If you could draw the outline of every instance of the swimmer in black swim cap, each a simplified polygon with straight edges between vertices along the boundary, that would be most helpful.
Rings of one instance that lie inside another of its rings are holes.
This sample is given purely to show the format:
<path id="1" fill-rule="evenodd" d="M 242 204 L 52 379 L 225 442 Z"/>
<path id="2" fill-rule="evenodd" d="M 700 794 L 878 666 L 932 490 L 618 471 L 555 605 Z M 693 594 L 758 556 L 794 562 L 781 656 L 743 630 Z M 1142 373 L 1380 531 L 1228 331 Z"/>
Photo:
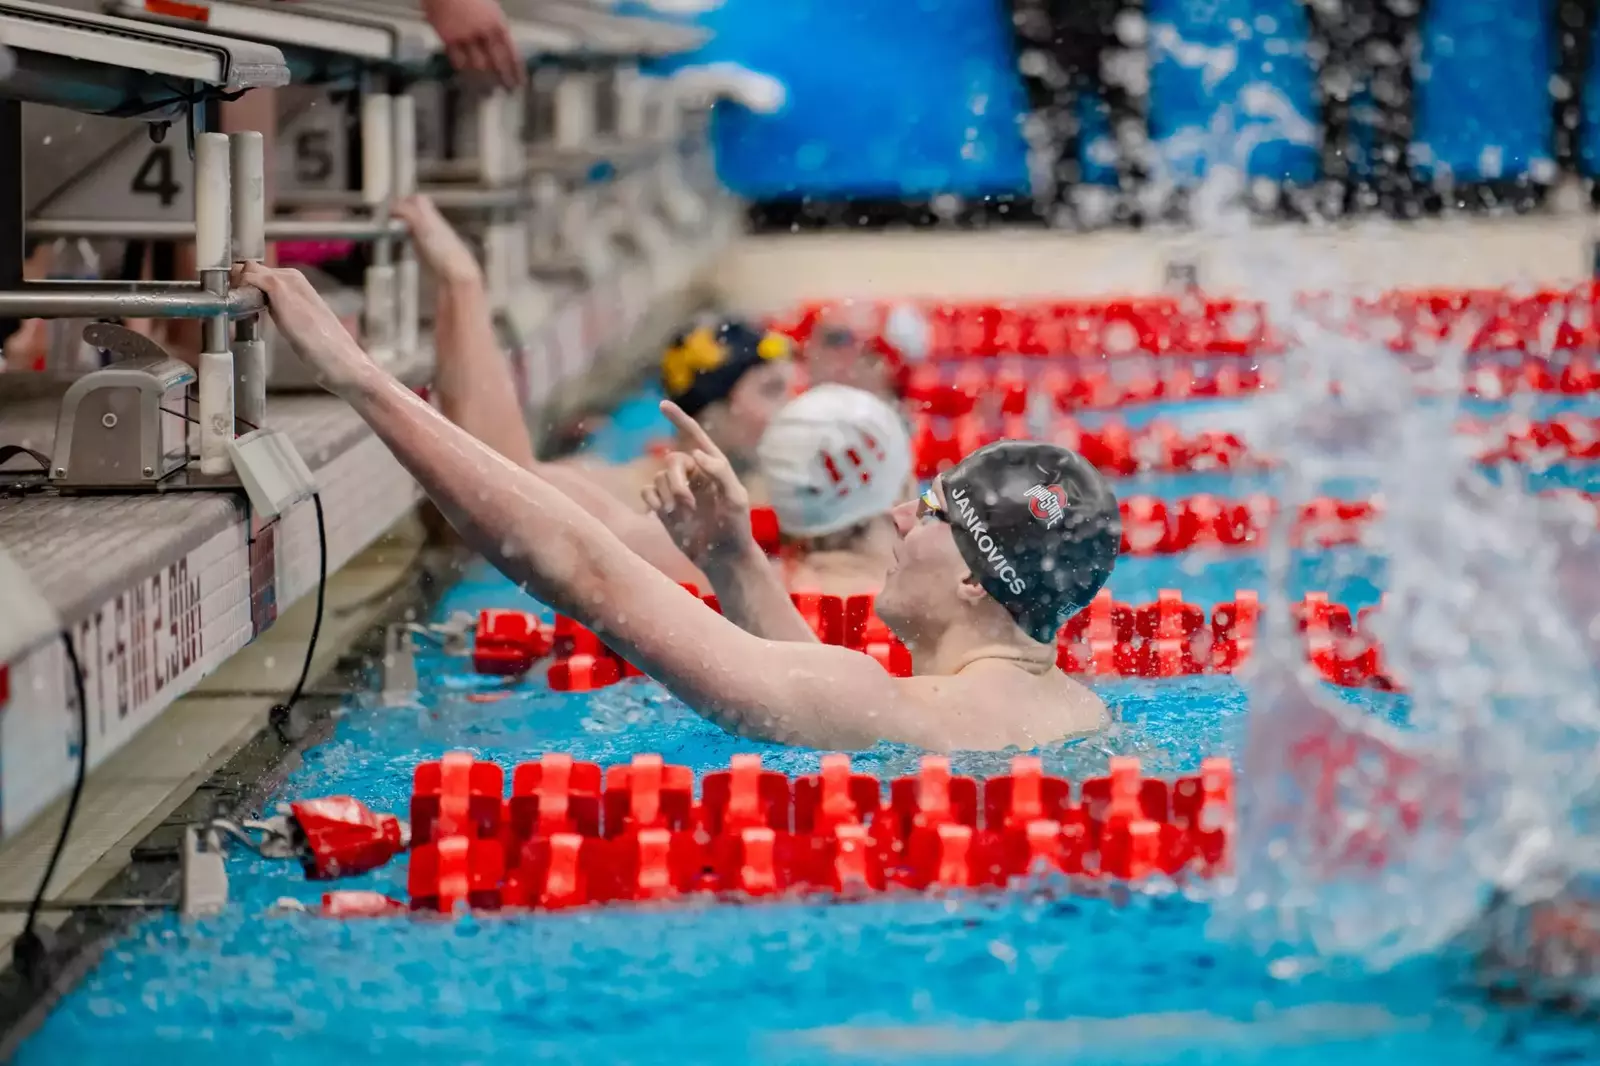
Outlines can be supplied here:
<path id="1" fill-rule="evenodd" d="M 1100 730 L 1109 720 L 1102 700 L 1056 667 L 1056 647 L 1040 639 L 1104 582 L 1117 539 L 1111 495 L 1066 451 L 1046 445 L 1005 445 L 980 452 L 935 483 L 926 499 L 896 506 L 894 563 L 878 601 L 879 613 L 911 650 L 912 677 L 891 676 L 871 655 L 823 643 L 802 616 L 751 532 L 749 497 L 723 451 L 694 423 L 689 463 L 677 471 L 659 513 L 706 539 L 709 577 L 723 614 L 688 593 L 558 486 L 540 464 L 521 467 L 440 414 L 363 351 L 300 273 L 249 262 L 234 271 L 234 282 L 260 288 L 281 334 L 325 386 L 346 401 L 368 423 L 466 541 L 536 598 L 598 632 L 607 644 L 698 712 L 731 732 L 771 741 L 835 750 L 861 749 L 883 740 L 937 750 L 1031 749 Z"/>
<path id="2" fill-rule="evenodd" d="M 950 523 L 958 549 L 984 590 L 1010 613 L 1024 633 L 1040 643 L 1053 643 L 1061 625 L 1086 605 L 1108 580 L 1120 550 L 1121 527 L 1117 501 L 1103 477 L 1080 455 L 1056 445 L 1004 440 L 981 449 L 941 476 L 944 506 L 927 503 Z"/>

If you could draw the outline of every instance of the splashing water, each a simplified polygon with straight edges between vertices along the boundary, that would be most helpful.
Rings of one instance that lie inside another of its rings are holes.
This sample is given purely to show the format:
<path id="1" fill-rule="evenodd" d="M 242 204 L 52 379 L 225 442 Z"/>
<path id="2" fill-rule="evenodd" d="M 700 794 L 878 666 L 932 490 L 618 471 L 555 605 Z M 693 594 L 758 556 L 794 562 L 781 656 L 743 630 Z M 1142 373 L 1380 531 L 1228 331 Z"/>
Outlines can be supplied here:
<path id="1" fill-rule="evenodd" d="M 1600 847 L 1584 843 L 1585 815 L 1600 807 L 1593 756 L 1600 738 L 1600 701 L 1593 666 L 1600 648 L 1600 544 L 1591 507 L 1566 517 L 1527 493 L 1518 477 L 1491 482 L 1476 464 L 1477 443 L 1456 432 L 1466 375 L 1466 348 L 1481 322 L 1467 312 L 1431 348 L 1403 358 L 1341 318 L 1362 291 L 1336 267 L 1337 255 L 1315 256 L 1317 223 L 1288 230 L 1257 226 L 1246 209 L 1250 152 L 1259 135 L 1236 109 L 1223 108 L 1210 128 L 1186 131 L 1211 164 L 1188 203 L 1209 273 L 1244 279 L 1243 294 L 1265 301 L 1268 320 L 1298 338 L 1279 389 L 1262 397 L 1238 428 L 1253 446 L 1279 458 L 1277 527 L 1269 535 L 1263 625 L 1248 685 L 1250 699 L 1238 885 L 1218 909 L 1218 924 L 1265 947 L 1288 947 L 1301 970 L 1349 959 L 1380 969 L 1443 946 L 1480 923 L 1491 897 L 1526 904 L 1556 896 L 1573 878 L 1600 871 Z M 1388 558 L 1385 603 L 1371 625 L 1391 670 L 1409 688 L 1409 728 L 1399 730 L 1310 677 L 1290 611 L 1290 523 L 1300 507 L 1336 483 L 1369 485 L 1383 506 L 1368 543 Z M 1170 143 L 1147 160 L 1154 190 L 1177 181 Z M 1372 245 L 1406 255 L 1402 230 L 1384 242 L 1380 223 L 1361 226 Z M 1326 291 L 1335 314 L 1309 312 L 1296 295 Z"/>
<path id="2" fill-rule="evenodd" d="M 1251 713 L 1243 776 L 1250 790 L 1241 833 L 1240 884 L 1222 919 L 1260 942 L 1300 947 L 1304 963 L 1353 956 L 1380 968 L 1441 946 L 1478 921 L 1492 893 L 1527 901 L 1551 897 L 1570 876 L 1590 867 L 1574 818 L 1596 776 L 1591 762 L 1600 728 L 1589 628 L 1600 602 L 1600 549 L 1510 478 L 1493 485 L 1476 466 L 1474 442 L 1457 433 L 1467 340 L 1480 324 L 1465 314 L 1442 344 L 1409 367 L 1379 339 L 1354 339 L 1342 323 L 1311 321 L 1287 288 L 1328 287 L 1345 306 L 1354 294 L 1343 279 L 1315 278 L 1315 264 L 1287 257 L 1268 233 L 1238 222 L 1239 211 L 1216 207 L 1213 251 L 1257 279 L 1277 279 L 1261 291 L 1273 323 L 1289 323 L 1300 342 L 1285 365 L 1283 387 L 1260 402 L 1250 435 L 1281 460 L 1277 527 L 1269 538 L 1267 610 L 1250 690 Z M 1335 480 L 1370 483 L 1384 506 L 1371 541 L 1389 560 L 1386 599 L 1372 626 L 1391 668 L 1409 689 L 1411 731 L 1401 732 L 1340 699 L 1305 674 L 1303 649 L 1288 612 L 1288 523 L 1299 507 Z"/>

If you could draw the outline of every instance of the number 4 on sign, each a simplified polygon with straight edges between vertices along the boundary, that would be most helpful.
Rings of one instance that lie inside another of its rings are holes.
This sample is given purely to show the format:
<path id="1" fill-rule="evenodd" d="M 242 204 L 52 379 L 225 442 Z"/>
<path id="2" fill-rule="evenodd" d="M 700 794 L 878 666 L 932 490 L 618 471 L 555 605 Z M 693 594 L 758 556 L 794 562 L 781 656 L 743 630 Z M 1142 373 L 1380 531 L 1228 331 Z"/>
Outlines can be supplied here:
<path id="1" fill-rule="evenodd" d="M 189 221 L 193 219 L 193 166 L 184 137 L 170 135 L 166 141 L 155 145 L 141 129 L 90 168 L 73 178 L 47 199 L 36 213 L 42 219 L 88 218 L 121 221 Z"/>

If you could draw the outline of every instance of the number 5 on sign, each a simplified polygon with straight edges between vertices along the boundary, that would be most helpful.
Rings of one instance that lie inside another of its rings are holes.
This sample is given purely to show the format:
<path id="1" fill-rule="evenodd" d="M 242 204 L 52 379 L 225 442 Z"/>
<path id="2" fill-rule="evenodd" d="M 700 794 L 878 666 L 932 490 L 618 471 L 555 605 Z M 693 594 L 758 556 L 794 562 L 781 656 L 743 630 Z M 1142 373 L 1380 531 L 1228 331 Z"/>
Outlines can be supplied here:
<path id="1" fill-rule="evenodd" d="M 348 152 L 345 114 L 332 104 L 320 103 L 297 113 L 280 126 L 274 158 L 270 163 L 274 169 L 277 188 L 283 190 L 342 190 L 347 188 Z"/>
<path id="2" fill-rule="evenodd" d="M 193 163 L 182 131 L 173 129 L 162 143 L 152 143 L 142 129 L 89 168 L 72 178 L 46 200 L 34 214 L 41 219 L 98 219 L 122 221 L 188 221 L 193 219 Z"/>

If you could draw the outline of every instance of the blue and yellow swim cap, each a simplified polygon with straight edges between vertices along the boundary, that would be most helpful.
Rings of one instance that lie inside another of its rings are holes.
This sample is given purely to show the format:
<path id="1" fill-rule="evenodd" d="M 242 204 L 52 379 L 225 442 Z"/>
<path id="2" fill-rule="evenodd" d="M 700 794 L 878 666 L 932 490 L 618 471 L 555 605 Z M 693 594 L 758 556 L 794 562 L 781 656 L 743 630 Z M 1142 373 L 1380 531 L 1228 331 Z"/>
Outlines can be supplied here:
<path id="1" fill-rule="evenodd" d="M 789 338 L 776 332 L 763 331 L 741 320 L 727 319 L 694 327 L 675 338 L 662 355 L 661 378 L 664 393 L 692 417 L 710 404 L 726 398 L 746 372 L 767 362 L 790 359 L 792 348 Z"/>

